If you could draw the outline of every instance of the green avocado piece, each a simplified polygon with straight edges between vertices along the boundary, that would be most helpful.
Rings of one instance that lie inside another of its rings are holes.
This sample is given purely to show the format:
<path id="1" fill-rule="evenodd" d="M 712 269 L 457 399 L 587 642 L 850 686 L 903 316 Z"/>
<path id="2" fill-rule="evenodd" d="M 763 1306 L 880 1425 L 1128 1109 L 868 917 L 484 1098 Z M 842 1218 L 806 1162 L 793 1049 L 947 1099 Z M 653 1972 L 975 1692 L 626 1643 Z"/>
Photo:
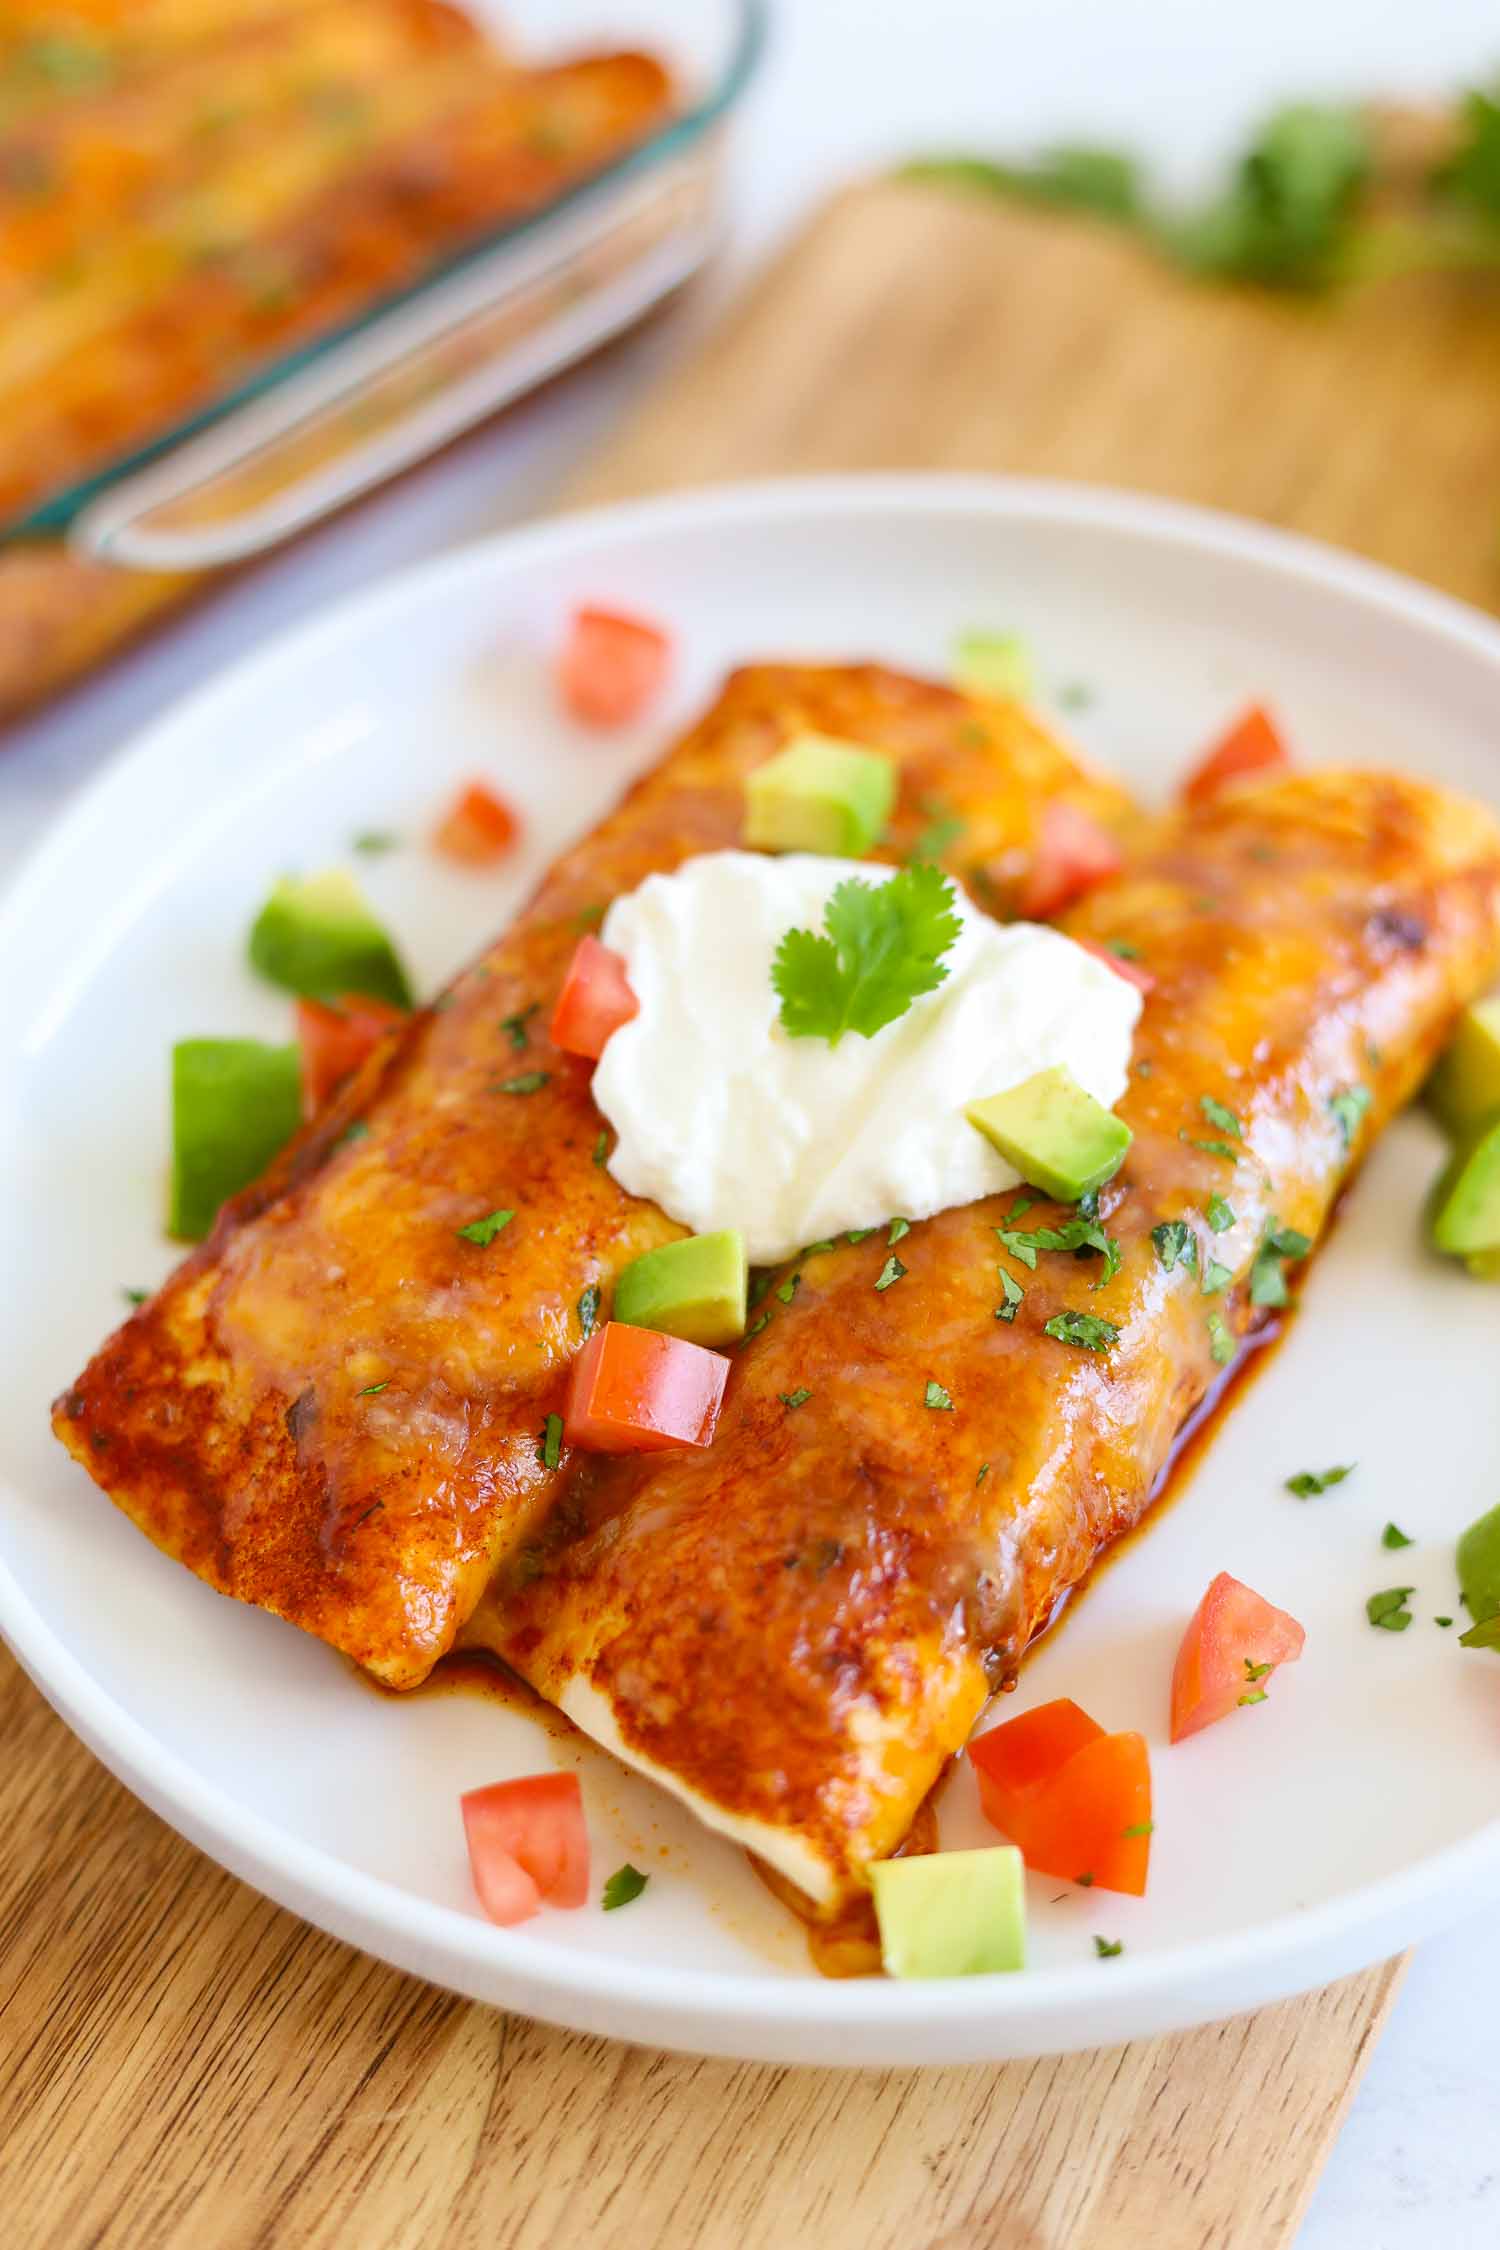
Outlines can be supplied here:
<path id="1" fill-rule="evenodd" d="M 1033 691 L 1033 669 L 1030 647 L 1022 634 L 972 631 L 960 635 L 954 646 L 953 669 L 958 686 L 966 692 L 998 699 L 1026 699 Z"/>
<path id="2" fill-rule="evenodd" d="M 1472 1253 L 1466 1256 L 1465 1263 L 1470 1276 L 1485 1282 L 1500 1282 L 1500 1249 Z"/>
<path id="3" fill-rule="evenodd" d="M 1477 1519 L 1462 1535 L 1457 1546 L 1457 1565 L 1460 1587 L 1473 1624 L 1480 1624 L 1500 1614 L 1500 1506 Z"/>
<path id="4" fill-rule="evenodd" d="M 1453 1157 L 1440 1177 L 1432 1199 L 1429 1230 L 1433 1247 L 1446 1254 L 1464 1256 L 1500 1249 L 1500 1118 L 1496 1118 Z"/>
<path id="5" fill-rule="evenodd" d="M 1133 1140 L 1130 1129 L 1082 1088 L 1063 1065 L 1042 1071 L 1007 1091 L 967 1105 L 964 1115 L 1020 1174 L 1024 1181 L 1060 1201 L 1075 1202 L 1116 1174 Z"/>
<path id="6" fill-rule="evenodd" d="M 298 1128 L 301 1119 L 302 1087 L 300 1053 L 296 1046 L 271 1046 L 251 1039 L 197 1039 L 178 1042 L 171 1051 L 172 1159 L 168 1230 L 175 1239 L 198 1242 L 208 1235 L 223 1201 L 256 1179 Z"/>
<path id="7" fill-rule="evenodd" d="M 1024 1864 L 1021 1852 L 1013 1845 L 899 1858 L 875 1863 L 870 1870 L 885 1971 L 895 1978 L 927 1978 L 1019 1971 L 1025 1963 L 1026 1905 Z"/>
<path id="8" fill-rule="evenodd" d="M 660 1331 L 704 1346 L 720 1346 L 742 1336 L 747 1322 L 747 1261 L 742 1234 L 730 1229 L 673 1242 L 638 1257 L 619 1274 L 612 1317 L 625 1324 Z"/>
<path id="9" fill-rule="evenodd" d="M 887 755 L 817 734 L 805 732 L 749 775 L 746 785 L 747 812 L 743 841 L 752 848 L 781 852 L 796 851 L 861 858 L 875 846 L 888 822 L 897 795 L 896 763 Z"/>
<path id="10" fill-rule="evenodd" d="M 1464 1011 L 1449 1042 L 1426 1083 L 1423 1099 L 1436 1118 L 1455 1140 L 1464 1140 L 1500 1108 L 1500 996 L 1473 1004 Z"/>
<path id="11" fill-rule="evenodd" d="M 303 997 L 327 999 L 355 993 L 371 996 L 409 1010 L 414 1001 L 407 974 L 388 935 L 372 913 L 353 878 L 339 869 L 307 876 L 280 878 L 253 924 L 248 942 L 251 965 L 270 981 Z"/>

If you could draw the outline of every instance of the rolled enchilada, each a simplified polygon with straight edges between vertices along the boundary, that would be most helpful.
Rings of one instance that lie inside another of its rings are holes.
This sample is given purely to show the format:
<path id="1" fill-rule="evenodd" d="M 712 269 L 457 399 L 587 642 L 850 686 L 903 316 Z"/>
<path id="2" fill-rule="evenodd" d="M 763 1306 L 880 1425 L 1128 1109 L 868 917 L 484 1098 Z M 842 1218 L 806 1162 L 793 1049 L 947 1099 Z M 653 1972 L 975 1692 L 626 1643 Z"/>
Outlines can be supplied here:
<path id="1" fill-rule="evenodd" d="M 1036 1241 L 1077 1214 L 1010 1195 L 946 1211 L 903 1236 L 899 1285 L 878 1290 L 885 1236 L 805 1254 L 799 1286 L 739 1352 L 713 1449 L 630 1461 L 574 1456 L 541 1521 L 501 1568 L 463 1637 L 500 1654 L 580 1726 L 753 1850 L 825 1912 L 838 1912 L 905 1837 L 925 1797 L 996 1688 L 1013 1681 L 1028 1641 L 1107 1544 L 1142 1516 L 1182 1425 L 1285 1289 L 1369 1141 L 1425 1075 L 1458 1009 L 1493 971 L 1500 948 L 1500 834 L 1485 812 L 1412 780 L 1362 773 L 1316 773 L 1254 787 L 1163 823 L 1123 875 L 1095 891 L 1063 927 L 1137 958 L 1157 979 L 1141 1019 L 1123 1115 L 1135 1138 L 1121 1173 L 1098 1195 L 1097 1224 L 1113 1249 L 1090 1256 Z"/>

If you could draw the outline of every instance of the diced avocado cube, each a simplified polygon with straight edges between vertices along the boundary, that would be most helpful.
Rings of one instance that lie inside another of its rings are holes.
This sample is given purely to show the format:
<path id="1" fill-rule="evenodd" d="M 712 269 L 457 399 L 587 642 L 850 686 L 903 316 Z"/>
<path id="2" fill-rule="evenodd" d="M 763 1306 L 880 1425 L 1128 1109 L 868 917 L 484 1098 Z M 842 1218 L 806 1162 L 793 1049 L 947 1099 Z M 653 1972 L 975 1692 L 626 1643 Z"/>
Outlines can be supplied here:
<path id="1" fill-rule="evenodd" d="M 617 1282 L 612 1317 L 623 1324 L 660 1331 L 704 1346 L 721 1346 L 742 1336 L 746 1325 L 747 1263 L 743 1237 L 737 1230 L 724 1230 L 673 1242 L 640 1256 L 624 1269 Z"/>
<path id="2" fill-rule="evenodd" d="M 967 1105 L 964 1115 L 1027 1182 L 1059 1201 L 1074 1202 L 1110 1179 L 1118 1170 L 1133 1140 L 1129 1128 L 1081 1087 L 1063 1065 L 1041 1071 L 1007 1091 Z"/>
<path id="3" fill-rule="evenodd" d="M 354 880 L 342 870 L 330 870 L 310 876 L 280 878 L 251 928 L 249 943 L 250 962 L 268 980 L 304 997 L 328 999 L 357 992 L 408 1009 L 414 1002 L 407 974 L 387 933 L 373 915 Z"/>
<path id="4" fill-rule="evenodd" d="M 1469 1274 L 1479 1280 L 1492 1283 L 1500 1282 L 1500 1249 L 1472 1253 L 1466 1256 L 1465 1263 Z"/>
<path id="5" fill-rule="evenodd" d="M 1430 1235 L 1433 1247 L 1446 1254 L 1463 1256 L 1500 1249 L 1500 1119 L 1495 1120 L 1452 1159 L 1438 1181 L 1431 1208 Z"/>
<path id="6" fill-rule="evenodd" d="M 926 1978 L 1017 1971 L 1024 1967 L 1026 1920 L 1024 1861 L 1016 1846 L 1001 1846 L 907 1857 L 875 1863 L 870 1869 L 884 1968 L 893 1977 Z"/>
<path id="7" fill-rule="evenodd" d="M 1467 1528 L 1459 1541 L 1457 1551 L 1458 1578 L 1465 1604 L 1475 1625 L 1500 1614 L 1500 1507 L 1495 1507 Z"/>
<path id="8" fill-rule="evenodd" d="M 1466 1139 L 1493 1114 L 1500 1113 L 1500 996 L 1471 1005 L 1463 1013 L 1449 1043 L 1427 1081 L 1424 1098 L 1432 1113 L 1455 1140 Z"/>
<path id="9" fill-rule="evenodd" d="M 1033 671 L 1030 647 L 1021 634 L 972 631 L 962 634 L 955 643 L 953 665 L 955 681 L 967 693 L 998 699 L 1026 699 L 1033 691 Z"/>
<path id="10" fill-rule="evenodd" d="M 797 851 L 860 858 L 874 847 L 887 823 L 897 797 L 896 762 L 884 754 L 821 735 L 805 732 L 750 774 L 746 785 L 747 807 L 744 841 L 753 848 L 781 852 Z"/>
<path id="11" fill-rule="evenodd" d="M 207 1237 L 223 1201 L 256 1179 L 299 1127 L 302 1092 L 300 1053 L 296 1045 L 272 1046 L 248 1039 L 191 1039 L 177 1043 L 172 1050 L 172 1163 L 168 1230 L 174 1238 L 193 1242 Z"/>

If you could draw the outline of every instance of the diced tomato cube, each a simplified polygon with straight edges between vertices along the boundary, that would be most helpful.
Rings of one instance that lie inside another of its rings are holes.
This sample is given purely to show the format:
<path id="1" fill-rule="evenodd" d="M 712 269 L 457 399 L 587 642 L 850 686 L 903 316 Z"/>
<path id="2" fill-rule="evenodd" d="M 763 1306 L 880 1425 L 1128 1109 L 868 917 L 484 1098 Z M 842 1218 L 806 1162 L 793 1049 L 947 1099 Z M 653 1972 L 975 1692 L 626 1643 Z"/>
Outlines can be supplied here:
<path id="1" fill-rule="evenodd" d="M 589 934 L 578 942 L 549 1025 L 550 1041 L 562 1051 L 597 1060 L 610 1036 L 639 1012 L 639 1003 L 630 985 L 623 958 Z"/>
<path id="2" fill-rule="evenodd" d="M 565 1443 L 598 1452 L 652 1451 L 682 1446 L 706 1449 L 712 1442 L 730 1366 L 726 1356 L 672 1336 L 614 1321 L 597 1331 L 575 1358 L 565 1412 Z"/>
<path id="3" fill-rule="evenodd" d="M 1258 1703 L 1276 1666 L 1298 1659 L 1305 1644 L 1305 1630 L 1295 1619 L 1228 1574 L 1220 1573 L 1211 1583 L 1187 1629 L 1174 1666 L 1171 1699 L 1171 1740 L 1175 1743 L 1226 1716 L 1246 1702 Z"/>
<path id="4" fill-rule="evenodd" d="M 1144 1894 L 1149 1866 L 1152 1804 L 1149 1756 L 1144 1736 L 1133 1732 L 1107 1734 L 1071 1700 L 1059 1699 L 985 1732 L 968 1746 L 985 1817 L 1019 1847 L 1033 1871 L 1138 1896 Z"/>
<path id="5" fill-rule="evenodd" d="M 543 1903 L 571 1909 L 587 1903 L 589 1883 L 589 1848 L 579 1780 L 575 1774 L 550 1773 L 496 1784 L 465 1794 L 460 1800 L 475 1890 L 489 1919 L 506 1927 L 527 1918 Z"/>
<path id="6" fill-rule="evenodd" d="M 1157 980 L 1150 970 L 1116 953 L 1106 944 L 1084 937 L 1075 937 L 1074 942 L 1097 958 L 1123 979 L 1132 985 L 1144 996 L 1154 990 Z"/>
<path id="7" fill-rule="evenodd" d="M 347 995 L 327 1004 L 300 997 L 296 1009 L 297 1034 L 302 1056 L 304 1113 L 311 1118 L 391 1031 L 408 1020 L 402 1009 L 367 995 Z"/>
<path id="8" fill-rule="evenodd" d="M 1021 917 L 1038 920 L 1050 918 L 1118 871 L 1123 862 L 1121 850 L 1113 836 L 1088 814 L 1063 800 L 1050 801 L 1043 808 L 1031 867 L 1023 880 L 1016 904 Z"/>
<path id="9" fill-rule="evenodd" d="M 644 620 L 586 605 L 574 613 L 558 660 L 557 679 L 562 702 L 572 715 L 587 724 L 605 728 L 625 725 L 637 718 L 660 689 L 667 675 L 671 646 L 668 635 Z"/>
<path id="10" fill-rule="evenodd" d="M 461 790 L 433 834 L 433 847 L 450 860 L 469 866 L 493 865 L 508 854 L 520 834 L 520 823 L 513 809 L 482 781 L 474 781 Z"/>
<path id="11" fill-rule="evenodd" d="M 1251 705 L 1190 773 L 1182 787 L 1182 796 L 1189 805 L 1203 805 L 1233 781 L 1291 769 L 1292 761 L 1282 735 L 1263 705 Z"/>

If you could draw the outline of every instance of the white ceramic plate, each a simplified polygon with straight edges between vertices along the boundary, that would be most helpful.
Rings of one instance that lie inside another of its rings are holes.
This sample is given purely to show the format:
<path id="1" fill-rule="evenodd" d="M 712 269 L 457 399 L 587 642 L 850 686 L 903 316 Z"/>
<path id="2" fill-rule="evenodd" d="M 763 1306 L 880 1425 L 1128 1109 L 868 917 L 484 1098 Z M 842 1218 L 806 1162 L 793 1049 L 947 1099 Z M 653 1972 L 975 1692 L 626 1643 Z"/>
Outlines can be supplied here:
<path id="1" fill-rule="evenodd" d="M 588 827 L 736 661 L 759 655 L 864 656 L 940 670 L 958 627 L 1017 626 L 1033 639 L 1047 701 L 1082 682 L 1093 700 L 1069 722 L 1085 745 L 1145 795 L 1159 793 L 1247 695 L 1270 698 L 1304 758 L 1400 764 L 1500 801 L 1500 631 L 1447 601 L 1337 555 L 1232 522 L 1104 492 L 962 480 L 868 480 L 739 490 L 565 520 L 440 561 L 342 609 L 249 661 L 152 730 L 67 816 L 0 913 L 0 1116 L 6 1172 L 0 1312 L 0 1627 L 67 1721 L 133 1789 L 210 1854 L 297 1912 L 398 1965 L 490 2001 L 595 2032 L 752 2058 L 896 2063 L 1010 2056 L 1141 2036 L 1254 2005 L 1364 1965 L 1500 1892 L 1500 1662 L 1455 1647 L 1453 1541 L 1500 1482 L 1500 1296 L 1422 1254 L 1417 1209 L 1441 1146 L 1418 1114 L 1385 1137 L 1311 1279 L 1295 1331 L 1224 1426 L 1186 1493 L 1119 1556 L 1028 1667 L 1012 1711 L 1062 1693 L 1152 1741 L 1159 1823 L 1145 1902 L 1032 1882 L 1032 1967 L 1022 1976 L 912 1985 L 817 1978 L 798 1931 L 733 1851 L 605 1757 L 485 1698 L 378 1695 L 321 1645 L 212 1593 L 143 1542 L 51 1441 L 45 1408 L 121 1312 L 121 1287 L 158 1282 L 173 1256 L 159 1232 L 168 1044 L 191 1032 L 288 1035 L 289 1007 L 244 968 L 245 929 L 274 873 L 342 859 L 356 830 L 396 829 L 410 847 L 352 864 L 432 987 L 493 934 L 561 843 Z M 486 1925 L 470 1895 L 456 1801 L 462 1789 L 557 1761 L 582 1767 L 598 1877 L 630 1857 L 653 1879 L 628 1912 L 548 1913 L 513 1933 Z M 1229 1568 L 1306 1621 L 1308 1650 L 1263 1705 L 1174 1750 L 1166 1744 L 1167 1677 L 1181 1626 L 1216 1569 Z M 611 598 L 670 620 L 682 651 L 671 703 L 628 739 L 583 737 L 554 708 L 543 656 L 579 597 Z M 421 846 L 436 807 L 473 770 L 486 771 L 526 812 L 526 860 L 497 877 L 455 876 Z M 960 1767 L 941 1805 L 946 1842 L 982 1840 L 969 1772 Z M 1406 1581 L 1418 1587 L 1404 1636 L 1369 1628 L 1365 1596 Z M 1290 1498 L 1287 1474 L 1355 1460 L 1357 1473 L 1319 1501 Z M 1417 1542 L 1397 1555 L 1380 1545 L 1389 1518 Z M 1125 1942 L 1120 1957 L 1096 1958 L 1094 1933 Z"/>

